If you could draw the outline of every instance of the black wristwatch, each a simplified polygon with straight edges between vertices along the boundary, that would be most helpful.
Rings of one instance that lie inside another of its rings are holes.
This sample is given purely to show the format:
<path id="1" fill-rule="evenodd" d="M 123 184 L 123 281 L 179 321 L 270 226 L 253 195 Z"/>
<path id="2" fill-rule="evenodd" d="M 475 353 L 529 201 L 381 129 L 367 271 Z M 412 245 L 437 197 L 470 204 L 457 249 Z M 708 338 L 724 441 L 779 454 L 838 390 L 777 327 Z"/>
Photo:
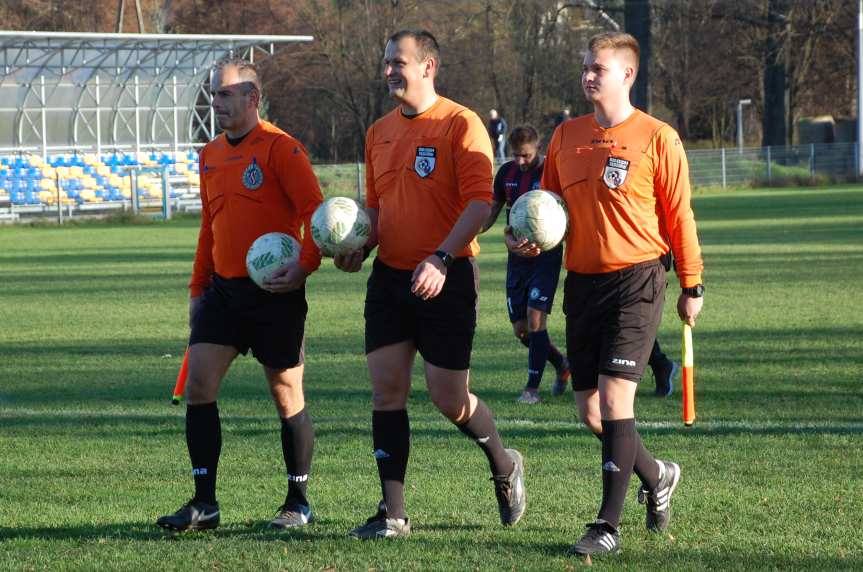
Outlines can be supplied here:
<path id="1" fill-rule="evenodd" d="M 698 284 L 693 287 L 686 288 L 682 288 L 682 293 L 692 297 L 703 297 L 705 290 L 704 284 Z"/>
<path id="2" fill-rule="evenodd" d="M 449 268 L 452 263 L 454 259 L 452 255 L 442 250 L 436 250 L 433 255 L 437 256 L 441 260 L 445 268 Z"/>

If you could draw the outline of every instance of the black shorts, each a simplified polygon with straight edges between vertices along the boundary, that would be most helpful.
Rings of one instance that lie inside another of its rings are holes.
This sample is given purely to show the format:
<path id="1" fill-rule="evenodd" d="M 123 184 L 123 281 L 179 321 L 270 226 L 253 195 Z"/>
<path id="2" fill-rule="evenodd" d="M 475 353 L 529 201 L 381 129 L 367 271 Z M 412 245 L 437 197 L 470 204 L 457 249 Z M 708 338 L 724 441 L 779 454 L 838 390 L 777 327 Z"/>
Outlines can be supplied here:
<path id="1" fill-rule="evenodd" d="M 284 294 L 273 294 L 260 288 L 248 278 L 237 278 L 227 279 L 215 274 L 212 282 L 203 295 L 201 305 L 193 318 L 189 344 L 208 343 L 235 347 L 244 356 L 250 348 L 254 356 L 261 364 L 273 369 L 290 369 L 304 362 L 304 325 L 307 309 L 304 287 L 296 291 Z"/>
<path id="2" fill-rule="evenodd" d="M 567 355 L 571 367 L 573 389 L 577 391 L 597 388 L 599 374 L 638 382 L 647 364 L 660 322 L 664 301 L 666 282 L 665 270 L 659 260 L 634 265 L 615 272 L 588 275 L 569 272 L 565 280 L 563 310 L 566 316 L 566 333 Z"/>
<path id="3" fill-rule="evenodd" d="M 392 268 L 375 259 L 368 283 L 364 314 L 365 318 L 365 350 L 367 354 L 379 348 L 411 339 L 425 361 L 437 367 L 454 370 L 469 370 L 477 313 L 478 272 L 473 258 L 456 258 L 448 269 L 443 289 L 437 297 L 425 301 L 411 293 L 411 279 L 413 271 Z"/>
<path id="4" fill-rule="evenodd" d="M 510 321 L 515 322 L 526 318 L 528 307 L 550 314 L 559 280 L 563 248 L 559 246 L 534 258 L 526 258 L 510 253 L 508 258 L 506 284 L 507 306 Z"/>

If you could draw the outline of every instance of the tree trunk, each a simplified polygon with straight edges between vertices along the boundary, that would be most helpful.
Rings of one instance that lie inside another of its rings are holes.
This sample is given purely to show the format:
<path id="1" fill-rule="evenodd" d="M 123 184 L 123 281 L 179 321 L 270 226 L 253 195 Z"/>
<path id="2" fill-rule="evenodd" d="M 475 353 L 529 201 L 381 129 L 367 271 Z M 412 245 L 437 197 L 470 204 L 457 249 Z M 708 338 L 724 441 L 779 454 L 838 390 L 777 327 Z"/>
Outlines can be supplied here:
<path id="1" fill-rule="evenodd" d="M 649 65 L 651 54 L 650 0 L 625 0 L 624 9 L 624 18 L 625 30 L 637 39 L 640 47 L 639 68 L 634 85 L 631 92 L 631 99 L 634 106 L 648 113 L 651 111 L 651 102 L 649 86 Z"/>

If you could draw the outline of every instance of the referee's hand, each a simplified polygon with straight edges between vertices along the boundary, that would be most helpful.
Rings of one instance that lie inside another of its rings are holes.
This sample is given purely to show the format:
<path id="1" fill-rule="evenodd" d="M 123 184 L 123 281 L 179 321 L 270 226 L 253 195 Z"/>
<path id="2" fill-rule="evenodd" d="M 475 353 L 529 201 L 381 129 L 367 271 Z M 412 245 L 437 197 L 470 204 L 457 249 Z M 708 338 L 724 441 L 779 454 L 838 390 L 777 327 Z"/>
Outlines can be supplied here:
<path id="1" fill-rule="evenodd" d="M 264 290 L 276 294 L 281 294 L 297 290 L 303 285 L 308 274 L 302 266 L 295 261 L 284 266 L 275 272 L 273 276 L 263 282 L 262 286 Z"/>
<path id="2" fill-rule="evenodd" d="M 432 255 L 421 261 L 416 268 L 412 277 L 412 293 L 423 300 L 428 300 L 435 297 L 440 294 L 446 279 L 446 274 L 447 270 L 443 263 L 437 255 Z"/>
<path id="3" fill-rule="evenodd" d="M 531 258 L 539 255 L 541 251 L 537 245 L 524 238 L 520 239 L 516 239 L 512 232 L 511 226 L 507 225 L 504 230 L 504 237 L 506 246 L 509 251 L 519 256 Z"/>
<path id="4" fill-rule="evenodd" d="M 681 320 L 686 323 L 691 327 L 695 327 L 695 321 L 702 309 L 704 300 L 704 297 L 696 297 L 690 296 L 684 293 L 681 293 L 677 305 L 678 314 Z"/>
<path id="5" fill-rule="evenodd" d="M 362 248 L 343 254 L 338 254 L 334 256 L 334 265 L 342 271 L 352 273 L 357 272 L 361 269 L 365 255 L 363 248 Z"/>

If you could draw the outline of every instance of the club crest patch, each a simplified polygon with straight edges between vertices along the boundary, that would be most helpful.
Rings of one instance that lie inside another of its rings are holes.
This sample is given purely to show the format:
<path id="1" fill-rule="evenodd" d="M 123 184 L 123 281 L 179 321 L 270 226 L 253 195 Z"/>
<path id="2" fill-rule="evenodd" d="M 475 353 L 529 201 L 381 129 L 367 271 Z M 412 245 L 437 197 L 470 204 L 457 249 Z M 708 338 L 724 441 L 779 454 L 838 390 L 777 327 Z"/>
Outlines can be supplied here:
<path id="1" fill-rule="evenodd" d="M 417 151 L 414 164 L 415 171 L 419 177 L 424 178 L 430 175 L 434 170 L 436 162 L 436 149 L 433 147 L 417 147 Z"/>
<path id="2" fill-rule="evenodd" d="M 244 170 L 242 180 L 243 178 L 243 185 L 250 190 L 256 190 L 263 184 L 264 180 L 263 172 L 257 163 L 255 158 L 253 158 L 251 164 Z"/>
<path id="3" fill-rule="evenodd" d="M 629 161 L 623 159 L 618 157 L 609 157 L 603 173 L 603 180 L 607 187 L 611 189 L 615 189 L 624 183 L 628 173 Z"/>
<path id="4" fill-rule="evenodd" d="M 539 298 L 541 293 L 539 289 L 535 287 L 533 288 L 532 288 L 529 294 L 529 296 L 531 300 L 535 300 Z"/>

